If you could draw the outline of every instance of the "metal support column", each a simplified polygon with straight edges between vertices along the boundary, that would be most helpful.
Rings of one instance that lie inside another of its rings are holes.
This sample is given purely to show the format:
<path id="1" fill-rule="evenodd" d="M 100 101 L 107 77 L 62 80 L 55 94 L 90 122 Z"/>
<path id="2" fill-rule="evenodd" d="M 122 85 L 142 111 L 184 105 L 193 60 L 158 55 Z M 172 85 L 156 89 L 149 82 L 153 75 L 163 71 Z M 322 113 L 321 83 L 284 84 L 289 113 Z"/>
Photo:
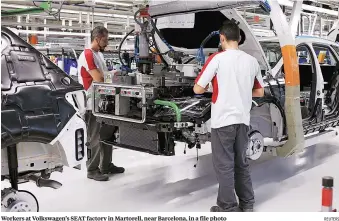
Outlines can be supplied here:
<path id="1" fill-rule="evenodd" d="M 88 47 L 90 47 L 91 43 L 91 39 L 90 35 L 91 31 L 90 30 L 86 30 L 86 34 L 87 34 L 89 35 L 85 37 L 85 45 L 86 49 Z M 90 25 L 90 14 L 91 13 L 87 12 L 86 23 L 88 28 Z"/>
<path id="2" fill-rule="evenodd" d="M 270 16 L 276 31 L 280 44 L 284 62 L 286 95 L 285 104 L 285 108 L 287 125 L 288 141 L 281 147 L 277 147 L 277 156 L 286 157 L 302 151 L 305 143 L 303 131 L 301 111 L 300 110 L 300 80 L 298 63 L 295 42 L 295 38 L 292 33 L 286 17 L 282 11 L 277 0 L 270 0 L 271 10 Z M 297 0 L 294 4 L 295 8 L 298 3 Z"/>
<path id="3" fill-rule="evenodd" d="M 293 8 L 289 25 L 290 25 L 291 31 L 293 36 L 295 36 L 297 33 L 297 31 L 299 23 L 301 13 L 302 9 L 302 5 L 303 1 L 296 1 L 293 7 Z"/>
<path id="4" fill-rule="evenodd" d="M 311 33 L 310 33 L 313 37 L 314 35 L 314 31 L 316 23 L 318 17 L 316 14 L 314 17 L 314 20 L 312 24 Z"/>
<path id="5" fill-rule="evenodd" d="M 323 36 L 323 19 L 324 18 L 320 17 L 320 38 L 324 37 Z"/>
<path id="6" fill-rule="evenodd" d="M 332 41 L 339 41 L 339 36 L 338 38 L 339 34 L 339 8 L 338 11 L 338 19 L 334 22 L 333 26 L 329 32 L 328 35 L 328 39 Z"/>

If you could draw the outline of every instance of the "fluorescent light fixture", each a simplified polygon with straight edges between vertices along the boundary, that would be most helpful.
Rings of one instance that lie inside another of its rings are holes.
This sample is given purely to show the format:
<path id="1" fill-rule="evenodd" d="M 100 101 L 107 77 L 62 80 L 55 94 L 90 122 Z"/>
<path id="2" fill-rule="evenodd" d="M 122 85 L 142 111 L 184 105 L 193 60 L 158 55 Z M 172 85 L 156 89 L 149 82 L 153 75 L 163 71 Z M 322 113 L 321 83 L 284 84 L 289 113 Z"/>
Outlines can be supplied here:
<path id="1" fill-rule="evenodd" d="M 304 10 L 308 10 L 310 11 L 322 13 L 334 16 L 338 16 L 338 11 L 331 10 L 322 8 L 309 5 L 303 4 L 302 5 L 302 9 Z M 293 2 L 289 0 L 278 0 L 278 3 L 281 5 L 289 7 L 293 7 Z"/>
<path id="2" fill-rule="evenodd" d="M 16 30 L 17 33 L 31 34 L 52 35 L 70 36 L 76 36 L 85 37 L 89 37 L 90 35 L 90 33 L 83 33 L 67 32 L 63 32 L 49 31 L 45 31 L 27 30 Z M 109 35 L 109 38 L 123 38 L 126 36 L 124 35 Z M 128 38 L 133 38 L 133 36 L 129 36 Z"/>
<path id="3" fill-rule="evenodd" d="M 132 17 L 129 15 L 123 15 L 115 14 L 97 13 L 95 11 L 94 16 L 112 17 L 121 18 L 125 18 Z M 77 14 L 81 13 L 86 15 L 88 13 L 92 14 L 91 13 L 93 12 L 88 12 L 80 11 L 65 9 L 61 9 L 61 12 L 64 13 Z M 7 4 L 3 4 L 2 2 L 1 6 L 3 7 L 18 8 L 26 8 L 28 7 L 23 5 Z M 56 12 L 59 10 L 57 9 L 53 9 L 51 10 Z M 30 7 L 33 8 L 35 7 Z"/>
<path id="4" fill-rule="evenodd" d="M 11 4 L 1 3 L 2 8 L 3 7 L 18 8 L 27 8 L 27 6 L 23 5 L 17 5 Z M 36 8 L 34 7 L 28 7 L 31 8 Z"/>
<path id="5" fill-rule="evenodd" d="M 133 4 L 123 3 L 124 2 L 111 1 L 99 0 L 95 0 L 95 3 L 101 3 L 111 5 L 116 5 L 129 7 L 134 5 Z"/>

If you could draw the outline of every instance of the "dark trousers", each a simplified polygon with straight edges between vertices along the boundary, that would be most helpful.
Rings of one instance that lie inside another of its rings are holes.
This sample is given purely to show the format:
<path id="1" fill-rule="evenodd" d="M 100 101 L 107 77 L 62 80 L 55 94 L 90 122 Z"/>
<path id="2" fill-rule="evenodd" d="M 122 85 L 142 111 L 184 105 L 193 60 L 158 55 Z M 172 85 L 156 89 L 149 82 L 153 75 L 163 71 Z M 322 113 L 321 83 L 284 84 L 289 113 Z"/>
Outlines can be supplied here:
<path id="1" fill-rule="evenodd" d="M 102 125 L 96 121 L 96 117 L 91 113 L 93 112 L 88 111 L 85 116 L 85 120 L 87 124 L 87 133 L 89 145 L 87 148 L 87 153 L 88 159 L 86 163 L 88 173 L 99 170 L 108 170 L 109 167 L 112 161 L 113 146 L 102 143 L 101 141 L 106 140 L 110 140 L 113 135 L 113 127 L 106 125 Z"/>
<path id="2" fill-rule="evenodd" d="M 211 135 L 212 153 L 212 157 L 215 170 L 219 184 L 218 196 L 217 201 L 217 205 L 227 211 L 234 211 L 238 206 L 243 209 L 253 209 L 254 201 L 254 194 L 249 169 L 249 164 L 246 157 L 246 152 L 249 141 L 248 135 L 249 131 L 249 127 L 243 124 L 238 124 L 234 125 L 228 126 L 222 128 L 212 129 Z M 239 200 L 239 206 L 234 191 L 235 190 Z"/>

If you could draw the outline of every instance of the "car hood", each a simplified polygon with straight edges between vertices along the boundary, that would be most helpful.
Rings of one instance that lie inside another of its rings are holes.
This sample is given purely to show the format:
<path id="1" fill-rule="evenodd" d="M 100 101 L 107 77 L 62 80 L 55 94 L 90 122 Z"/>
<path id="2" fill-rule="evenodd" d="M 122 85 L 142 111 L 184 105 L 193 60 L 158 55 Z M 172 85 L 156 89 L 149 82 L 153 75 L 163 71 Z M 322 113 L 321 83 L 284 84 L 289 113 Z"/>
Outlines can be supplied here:
<path id="1" fill-rule="evenodd" d="M 218 1 L 214 2 L 208 1 L 190 1 L 177 0 L 164 3 L 158 2 L 151 4 L 149 8 L 149 13 L 151 17 L 160 21 L 160 19 L 167 19 L 167 27 L 164 21 L 157 23 L 157 27 L 161 29 L 161 33 L 166 41 L 176 50 L 184 52 L 188 54 L 196 55 L 201 43 L 211 32 L 219 30 L 222 24 L 226 20 L 233 20 L 238 23 L 239 26 L 245 36 L 245 40 L 240 48 L 247 53 L 255 57 L 261 65 L 262 70 L 266 70 L 270 71 L 270 67 L 267 61 L 264 53 L 258 40 L 248 24 L 242 16 L 235 9 L 236 7 L 259 6 L 264 8 L 268 11 L 270 10 L 269 5 L 264 1 Z M 205 45 L 204 52 L 207 55 L 216 51 L 219 41 L 219 37 L 215 36 L 210 42 Z M 156 41 L 161 53 L 168 51 L 168 48 L 164 42 L 156 35 Z M 167 56 L 165 60 L 170 61 L 170 60 Z M 186 19 L 191 20 L 187 23 Z"/>

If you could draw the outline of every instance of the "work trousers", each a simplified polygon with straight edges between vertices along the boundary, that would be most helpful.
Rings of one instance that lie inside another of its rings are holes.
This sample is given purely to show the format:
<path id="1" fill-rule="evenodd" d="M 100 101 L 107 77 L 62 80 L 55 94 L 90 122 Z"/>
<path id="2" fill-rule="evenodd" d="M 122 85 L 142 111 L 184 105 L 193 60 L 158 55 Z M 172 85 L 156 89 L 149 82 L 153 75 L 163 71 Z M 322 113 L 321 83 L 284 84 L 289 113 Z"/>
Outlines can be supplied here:
<path id="1" fill-rule="evenodd" d="M 88 173 L 99 170 L 108 170 L 109 167 L 112 161 L 112 157 L 113 147 L 100 141 L 109 140 L 111 139 L 113 135 L 113 128 L 107 125 L 103 125 L 96 121 L 96 117 L 92 113 L 91 111 L 87 111 L 85 116 L 85 120 L 87 124 L 87 137 L 89 145 L 87 148 L 87 154 L 88 158 L 86 164 Z"/>
<path id="2" fill-rule="evenodd" d="M 228 126 L 211 130 L 212 155 L 213 163 L 217 178 L 219 183 L 219 187 L 217 201 L 217 205 L 227 211 L 235 211 L 238 206 L 243 209 L 253 209 L 254 201 L 254 194 L 249 169 L 249 164 L 246 156 L 246 152 L 249 141 L 248 132 L 249 134 L 249 127 L 244 124 L 238 124 L 234 125 Z M 239 203 L 238 205 L 234 189 L 239 199 Z"/>

